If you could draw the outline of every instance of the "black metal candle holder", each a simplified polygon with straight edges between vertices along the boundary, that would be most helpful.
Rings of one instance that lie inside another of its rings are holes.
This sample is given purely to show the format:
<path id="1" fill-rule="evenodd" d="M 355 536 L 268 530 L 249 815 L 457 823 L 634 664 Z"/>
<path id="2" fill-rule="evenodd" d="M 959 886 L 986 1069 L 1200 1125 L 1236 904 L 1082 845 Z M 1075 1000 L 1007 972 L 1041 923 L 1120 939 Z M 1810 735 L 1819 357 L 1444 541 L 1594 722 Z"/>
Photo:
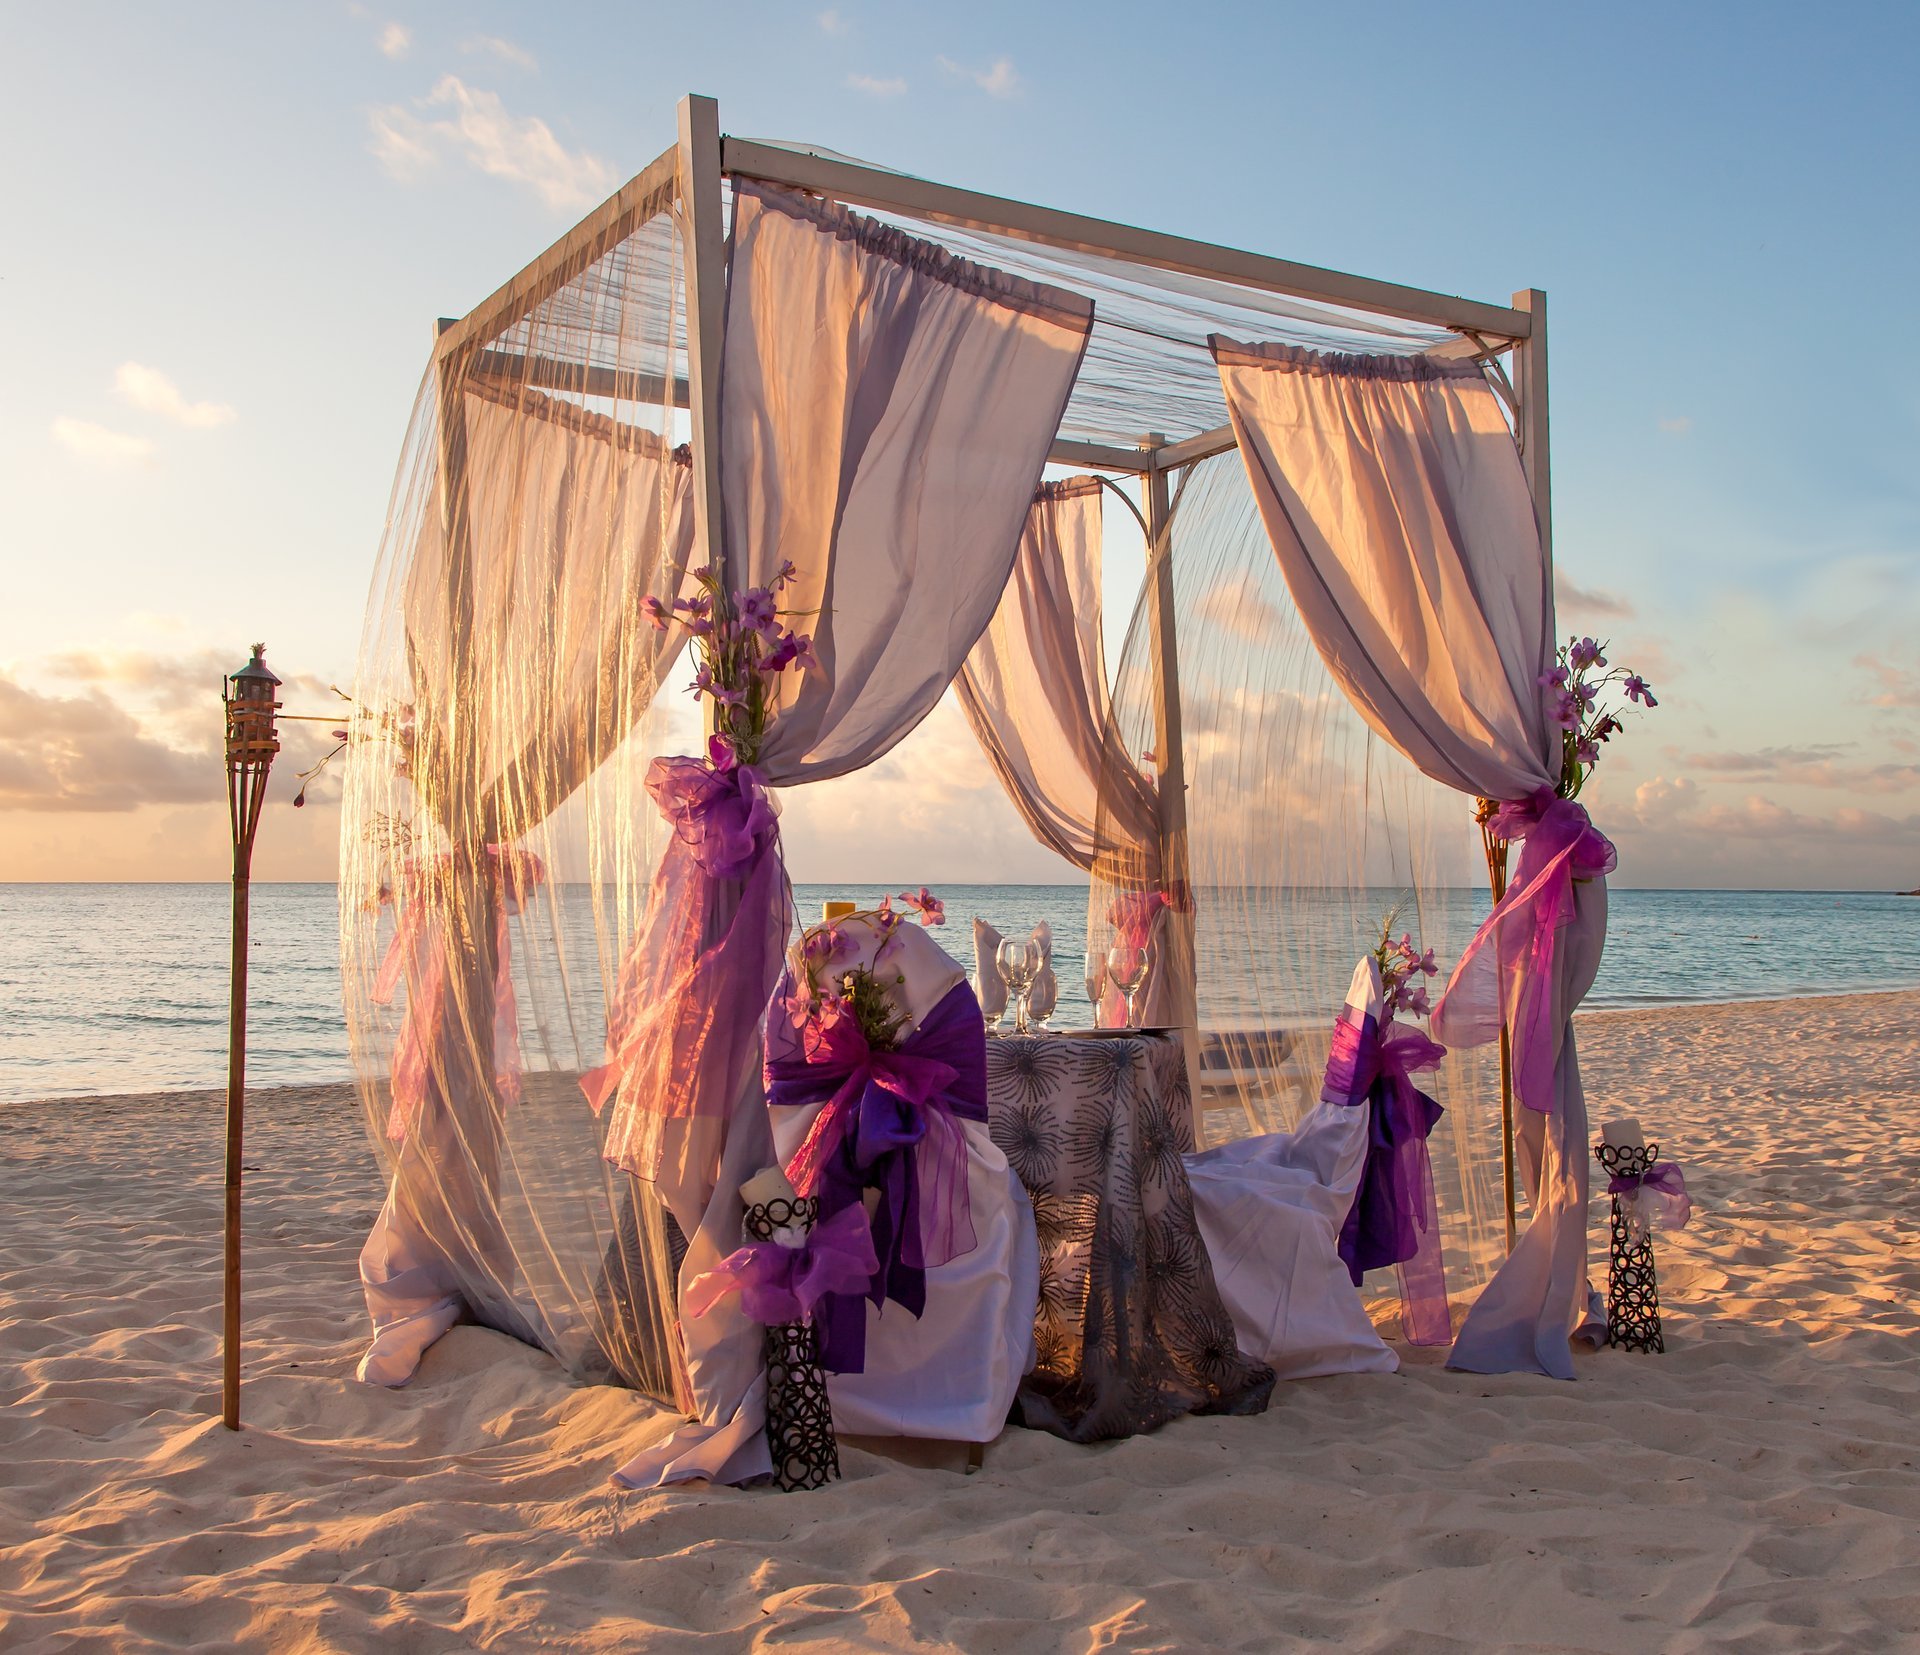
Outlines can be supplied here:
<path id="1" fill-rule="evenodd" d="M 766 1327 L 763 1359 L 767 1377 L 766 1429 L 776 1486 L 783 1490 L 816 1489 L 841 1476 L 825 1374 L 820 1366 L 819 1333 L 809 1318 Z M 772 1242 L 780 1229 L 810 1232 L 818 1216 L 818 1200 L 810 1197 L 778 1197 L 746 1208 L 744 1230 L 752 1242 Z"/>
<path id="2" fill-rule="evenodd" d="M 1615 1192 L 1611 1198 L 1611 1248 L 1608 1299 L 1608 1344 L 1629 1350 L 1662 1354 L 1664 1350 L 1650 1227 L 1641 1227 L 1638 1236 L 1622 1200 L 1632 1200 L 1635 1192 Z M 1603 1143 L 1595 1147 L 1595 1156 L 1610 1177 L 1645 1177 L 1656 1161 L 1659 1145 L 1615 1146 Z"/>

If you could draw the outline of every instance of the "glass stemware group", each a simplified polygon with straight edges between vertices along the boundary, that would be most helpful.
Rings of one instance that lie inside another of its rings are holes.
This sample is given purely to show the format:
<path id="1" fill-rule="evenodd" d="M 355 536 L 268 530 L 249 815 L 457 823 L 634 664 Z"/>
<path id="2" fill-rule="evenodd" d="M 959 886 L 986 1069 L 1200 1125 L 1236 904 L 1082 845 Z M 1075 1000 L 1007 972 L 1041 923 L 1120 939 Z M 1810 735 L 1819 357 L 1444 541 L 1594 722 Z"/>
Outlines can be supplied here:
<path id="1" fill-rule="evenodd" d="M 1029 998 L 1032 985 L 1042 963 L 1042 956 L 1039 944 L 1029 937 L 1023 939 L 1011 938 L 1001 941 L 995 961 L 1015 1003 L 1015 1033 L 1023 1035 L 1029 1033 Z"/>

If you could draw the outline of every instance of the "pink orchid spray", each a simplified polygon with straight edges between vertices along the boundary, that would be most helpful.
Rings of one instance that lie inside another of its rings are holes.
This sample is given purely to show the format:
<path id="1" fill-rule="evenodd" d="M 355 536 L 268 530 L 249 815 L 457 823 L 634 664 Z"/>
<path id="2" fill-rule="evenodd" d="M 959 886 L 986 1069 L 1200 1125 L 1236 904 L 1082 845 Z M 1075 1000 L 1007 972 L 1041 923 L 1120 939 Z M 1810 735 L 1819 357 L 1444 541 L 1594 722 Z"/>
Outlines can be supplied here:
<path id="1" fill-rule="evenodd" d="M 1588 636 L 1569 638 L 1557 651 L 1556 664 L 1537 678 L 1542 692 L 1550 698 L 1552 720 L 1563 733 L 1562 775 L 1557 790 L 1561 798 L 1576 798 L 1601 756 L 1604 745 L 1625 728 L 1621 717 L 1628 709 L 1623 705 L 1602 705 L 1602 692 L 1617 684 L 1628 702 L 1647 709 L 1659 705 L 1643 676 L 1609 664 L 1606 652 L 1610 643 Z"/>

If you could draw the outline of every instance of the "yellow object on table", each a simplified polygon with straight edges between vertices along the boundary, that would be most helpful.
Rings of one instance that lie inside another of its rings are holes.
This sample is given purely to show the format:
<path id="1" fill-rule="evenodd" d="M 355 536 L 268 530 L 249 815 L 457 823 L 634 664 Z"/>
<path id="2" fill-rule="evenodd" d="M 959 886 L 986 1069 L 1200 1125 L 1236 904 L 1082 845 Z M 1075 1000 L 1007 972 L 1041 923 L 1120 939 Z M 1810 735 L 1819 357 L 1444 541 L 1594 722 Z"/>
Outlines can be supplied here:
<path id="1" fill-rule="evenodd" d="M 858 907 L 856 902 L 843 900 L 828 900 L 823 903 L 822 923 L 828 923 L 857 913 Z"/>

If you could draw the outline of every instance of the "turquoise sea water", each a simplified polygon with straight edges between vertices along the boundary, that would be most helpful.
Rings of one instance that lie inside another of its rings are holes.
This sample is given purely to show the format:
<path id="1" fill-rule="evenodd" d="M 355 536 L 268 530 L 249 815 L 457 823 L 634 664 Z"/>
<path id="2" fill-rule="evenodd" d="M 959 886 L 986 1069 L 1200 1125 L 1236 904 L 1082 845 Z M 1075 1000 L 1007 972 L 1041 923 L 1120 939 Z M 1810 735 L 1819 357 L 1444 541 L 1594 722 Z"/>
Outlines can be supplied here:
<path id="1" fill-rule="evenodd" d="M 225 1082 L 228 889 L 225 885 L 0 885 L 0 1103 L 114 1092 L 216 1088 Z M 1862 989 L 1920 988 L 1920 899 L 1869 893 L 1612 891 L 1607 955 L 1590 1007 L 1774 997 Z M 350 1074 L 340 1010 L 335 894 L 332 885 L 259 885 L 254 888 L 249 1081 L 264 1085 L 344 1079 Z M 978 915 L 1009 931 L 1045 918 L 1055 929 L 1063 1024 L 1086 1021 L 1079 966 L 1085 945 L 1086 895 L 1079 886 L 944 887 L 951 924 L 941 935 L 951 951 L 970 964 L 969 918 Z M 1426 929 L 1459 933 L 1485 908 L 1484 893 L 1455 893 Z M 1325 1009 L 1329 1016 L 1344 987 L 1349 934 L 1328 932 Z M 802 885 L 795 892 L 800 913 L 811 918 L 827 896 L 877 896 L 861 889 Z M 1234 959 L 1225 954 L 1212 967 L 1231 979 Z"/>

